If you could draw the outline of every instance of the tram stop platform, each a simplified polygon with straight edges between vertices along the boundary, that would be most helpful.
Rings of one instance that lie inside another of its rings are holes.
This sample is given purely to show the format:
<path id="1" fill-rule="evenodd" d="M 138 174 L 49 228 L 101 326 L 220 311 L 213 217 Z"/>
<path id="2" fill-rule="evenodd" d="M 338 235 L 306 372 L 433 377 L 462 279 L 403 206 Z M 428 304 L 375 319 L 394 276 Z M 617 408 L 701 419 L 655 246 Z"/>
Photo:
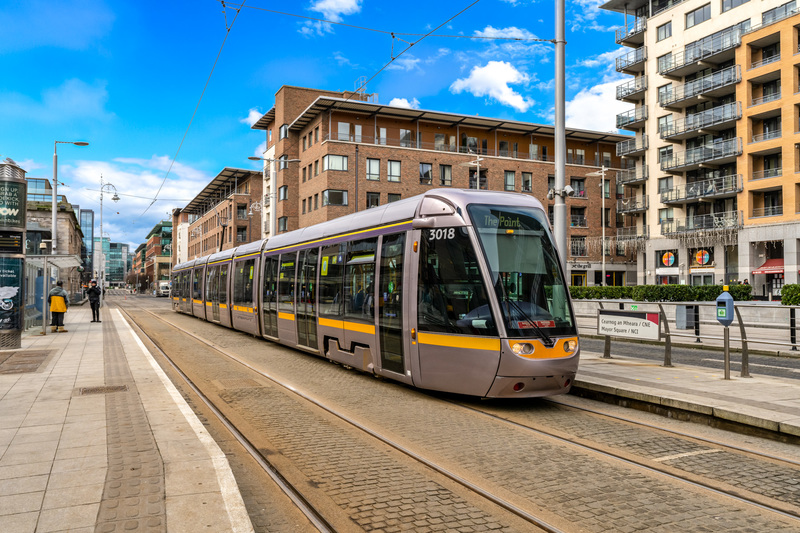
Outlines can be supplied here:
<path id="1" fill-rule="evenodd" d="M 695 366 L 677 365 L 666 367 L 653 361 L 613 355 L 605 359 L 601 353 L 582 350 L 579 368 L 572 390 L 574 394 L 670 415 L 753 433 L 768 432 L 772 437 L 796 439 L 800 436 L 800 382 L 790 379 L 766 376 L 741 377 L 732 371 L 729 380 L 725 380 L 723 370 Z"/>
<path id="2" fill-rule="evenodd" d="M 5 533 L 68 531 L 173 531 L 254 531 L 227 459 L 116 308 L 101 308 L 102 323 L 92 323 L 90 306 L 72 306 L 65 316 L 66 332 L 41 334 L 41 327 L 24 332 L 21 350 L 0 351 L 0 529 Z"/>
<path id="3" fill-rule="evenodd" d="M 199 530 L 245 532 L 254 530 L 225 456 L 116 308 L 103 307 L 101 323 L 92 323 L 89 307 L 72 307 L 66 315 L 66 333 L 40 334 L 41 329 L 24 332 L 21 350 L 0 351 L 0 530 L 4 533 L 70 531 L 144 531 L 195 532 Z M 721 371 L 681 366 L 666 368 L 649 361 L 618 357 L 603 359 L 601 354 L 584 351 L 574 390 L 585 395 L 610 396 L 629 402 L 641 402 L 798 437 L 800 433 L 800 387 L 791 380 L 767 377 L 722 379 Z"/>

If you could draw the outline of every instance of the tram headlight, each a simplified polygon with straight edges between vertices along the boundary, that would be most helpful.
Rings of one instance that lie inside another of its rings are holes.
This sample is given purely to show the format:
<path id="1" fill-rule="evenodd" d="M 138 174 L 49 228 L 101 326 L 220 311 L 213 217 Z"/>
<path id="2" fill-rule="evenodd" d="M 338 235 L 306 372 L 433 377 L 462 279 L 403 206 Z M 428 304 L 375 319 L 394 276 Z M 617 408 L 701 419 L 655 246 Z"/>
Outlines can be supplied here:
<path id="1" fill-rule="evenodd" d="M 514 354 L 519 355 L 528 355 L 534 352 L 534 346 L 529 343 L 514 343 L 511 347 Z"/>
<path id="2" fill-rule="evenodd" d="M 577 350 L 578 344 L 577 340 L 573 339 L 570 339 L 563 342 L 563 348 L 566 353 L 573 353 Z"/>

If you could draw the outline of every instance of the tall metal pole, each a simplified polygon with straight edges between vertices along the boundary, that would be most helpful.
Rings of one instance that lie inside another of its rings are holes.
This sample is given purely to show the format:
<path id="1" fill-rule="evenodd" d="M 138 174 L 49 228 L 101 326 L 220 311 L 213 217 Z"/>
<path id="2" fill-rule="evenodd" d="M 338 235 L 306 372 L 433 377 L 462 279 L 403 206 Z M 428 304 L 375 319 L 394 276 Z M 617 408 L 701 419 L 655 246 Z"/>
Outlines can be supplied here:
<path id="1" fill-rule="evenodd" d="M 606 242 L 606 230 L 605 232 L 606 225 L 605 202 L 605 182 L 606 168 L 604 164 L 601 168 L 601 196 L 602 204 L 601 209 L 602 237 L 601 255 L 602 259 L 602 266 L 601 270 L 602 272 L 601 285 L 603 286 L 607 285 L 606 270 L 606 252 L 605 248 Z"/>
<path id="2" fill-rule="evenodd" d="M 566 148 L 565 131 L 565 0 L 556 0 L 555 84 L 555 189 L 562 193 L 554 195 L 554 233 L 556 244 L 560 254 L 561 263 L 566 275 L 567 241 L 567 229 L 566 204 L 563 192 L 565 185 Z"/>
<path id="3" fill-rule="evenodd" d="M 105 286 L 104 285 L 105 274 L 105 260 L 103 242 L 103 178 L 101 173 L 100 182 L 101 182 L 100 193 L 100 258 L 100 269 L 99 274 L 101 282 L 100 283 L 101 292 L 100 303 L 101 308 L 103 305 Z"/>
<path id="4" fill-rule="evenodd" d="M 51 191 L 52 189 L 52 222 L 51 229 L 52 227 L 51 246 L 51 254 L 57 254 L 57 211 L 58 207 L 57 198 L 57 168 L 58 164 L 57 151 L 58 140 L 54 142 L 53 167 L 53 181 Z"/>

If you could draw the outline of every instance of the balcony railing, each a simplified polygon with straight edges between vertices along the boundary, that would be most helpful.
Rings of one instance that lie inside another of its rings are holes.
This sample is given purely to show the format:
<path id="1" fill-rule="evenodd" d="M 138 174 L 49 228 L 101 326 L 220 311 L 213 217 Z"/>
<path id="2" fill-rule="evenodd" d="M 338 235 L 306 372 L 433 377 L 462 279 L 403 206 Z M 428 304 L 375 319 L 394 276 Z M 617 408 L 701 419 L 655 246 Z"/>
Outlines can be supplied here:
<path id="1" fill-rule="evenodd" d="M 662 159 L 660 166 L 662 171 L 679 169 L 685 167 L 707 163 L 723 159 L 736 157 L 742 153 L 742 143 L 741 138 L 728 139 L 730 140 L 721 141 L 675 154 L 673 156 Z"/>
<path id="2" fill-rule="evenodd" d="M 730 211 L 726 212 L 688 217 L 682 220 L 674 220 L 662 223 L 661 234 L 668 235 L 678 233 L 686 233 L 701 230 L 721 230 L 740 229 L 742 226 L 743 216 L 741 211 Z"/>
<path id="3" fill-rule="evenodd" d="M 623 128 L 628 125 L 634 123 L 642 122 L 647 119 L 648 115 L 647 111 L 647 107 L 642 106 L 617 115 L 616 120 L 617 128 Z"/>
<path id="4" fill-rule="evenodd" d="M 758 171 L 753 172 L 751 176 L 749 181 L 778 177 L 782 177 L 782 168 L 774 168 Z"/>
<path id="5" fill-rule="evenodd" d="M 738 83 L 741 79 L 741 68 L 737 65 L 732 66 L 675 87 L 673 89 L 662 94 L 660 98 L 660 105 L 666 107 L 713 90 L 717 90 Z"/>
<path id="6" fill-rule="evenodd" d="M 647 167 L 643 166 L 641 167 L 622 170 L 617 172 L 617 183 L 625 184 L 646 181 L 648 178 L 648 171 Z"/>
<path id="7" fill-rule="evenodd" d="M 743 190 L 743 178 L 741 174 L 720 176 L 706 180 L 695 182 L 665 190 L 660 193 L 662 203 L 677 203 L 687 201 L 691 201 L 702 198 L 718 197 L 740 192 Z"/>
<path id="8" fill-rule="evenodd" d="M 636 78 L 616 87 L 616 98 L 619 100 L 623 100 L 632 95 L 643 92 L 647 89 L 647 76 L 640 76 Z"/>
<path id="9" fill-rule="evenodd" d="M 659 73 L 663 75 L 672 73 L 677 70 L 739 46 L 741 43 L 741 31 L 738 27 L 715 34 L 694 42 L 687 45 L 683 51 L 672 54 L 670 61 L 659 61 Z"/>
<path id="10" fill-rule="evenodd" d="M 664 127 L 660 132 L 660 136 L 664 139 L 716 125 L 737 120 L 742 117 L 742 108 L 740 102 L 734 102 L 716 107 L 697 113 L 688 115 L 684 118 L 675 121 L 671 124 Z"/>
<path id="11" fill-rule="evenodd" d="M 588 227 L 587 220 L 585 215 L 570 215 L 570 227 L 584 228 Z"/>
<path id="12" fill-rule="evenodd" d="M 616 30 L 616 43 L 619 44 L 632 37 L 642 33 L 646 28 L 647 19 L 645 17 L 635 18 L 633 23 L 624 27 L 620 28 Z"/>
<path id="13" fill-rule="evenodd" d="M 783 205 L 773 206 L 757 208 L 753 208 L 753 217 L 764 217 L 779 216 L 783 215 Z"/>
<path id="14" fill-rule="evenodd" d="M 644 211 L 648 208 L 648 197 L 644 196 L 639 196 L 635 197 L 628 197 L 617 200 L 617 213 L 632 213 Z"/>
<path id="15" fill-rule="evenodd" d="M 624 141 L 618 142 L 616 148 L 616 152 L 618 156 L 621 156 L 645 151 L 648 147 L 648 138 L 645 136 Z"/>
<path id="16" fill-rule="evenodd" d="M 627 227 L 617 228 L 617 240 L 624 240 L 647 239 L 649 235 L 648 227 L 644 226 L 641 230 L 635 226 L 629 226 Z"/>
<path id="17" fill-rule="evenodd" d="M 646 51 L 646 47 L 642 46 L 620 57 L 616 58 L 616 71 L 623 72 L 640 63 L 643 64 L 647 57 Z"/>
<path id="18" fill-rule="evenodd" d="M 764 58 L 758 61 L 751 63 L 750 70 L 779 61 L 781 57 L 780 54 L 777 54 L 772 56 Z"/>
<path id="19" fill-rule="evenodd" d="M 753 99 L 750 107 L 751 107 L 775 101 L 781 99 L 781 91 L 779 91 Z"/>
<path id="20" fill-rule="evenodd" d="M 781 130 L 775 130 L 758 134 L 754 134 L 751 142 L 754 143 L 770 140 L 774 139 L 781 138 L 782 134 Z"/>

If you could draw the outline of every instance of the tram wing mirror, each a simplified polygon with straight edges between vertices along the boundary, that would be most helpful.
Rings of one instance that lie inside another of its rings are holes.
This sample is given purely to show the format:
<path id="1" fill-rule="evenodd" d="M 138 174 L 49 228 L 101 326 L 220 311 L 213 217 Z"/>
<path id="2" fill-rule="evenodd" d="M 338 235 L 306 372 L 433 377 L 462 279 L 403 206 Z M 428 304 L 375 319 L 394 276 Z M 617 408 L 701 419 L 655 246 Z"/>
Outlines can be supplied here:
<path id="1" fill-rule="evenodd" d="M 418 229 L 435 228 L 435 218 L 418 218 L 413 220 L 412 221 L 412 226 L 414 229 Z"/>

